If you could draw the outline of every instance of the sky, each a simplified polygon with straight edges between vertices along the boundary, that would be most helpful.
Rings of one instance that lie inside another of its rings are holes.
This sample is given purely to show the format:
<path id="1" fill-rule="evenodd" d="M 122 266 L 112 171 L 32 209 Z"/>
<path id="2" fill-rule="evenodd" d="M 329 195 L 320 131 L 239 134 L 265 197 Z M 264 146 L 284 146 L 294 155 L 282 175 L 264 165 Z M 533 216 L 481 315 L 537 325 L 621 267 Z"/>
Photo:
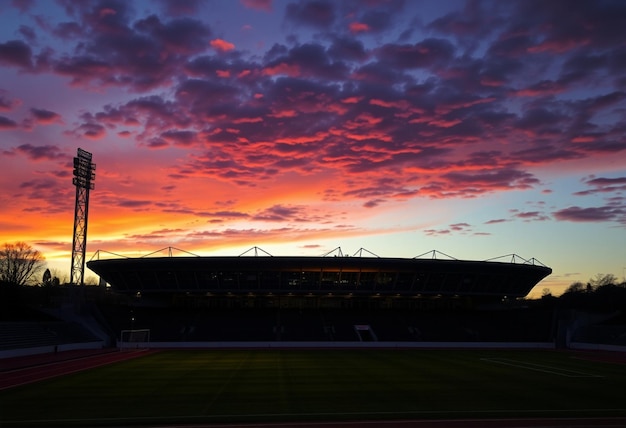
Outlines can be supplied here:
<path id="1" fill-rule="evenodd" d="M 41 251 L 59 279 L 69 279 L 76 191 L 72 184 L 72 160 L 79 148 L 92 153 L 96 169 L 95 189 L 90 193 L 86 260 L 108 253 L 136 257 L 170 247 L 200 255 L 239 255 L 256 246 L 274 256 L 323 255 L 339 247 L 344 255 L 415 256 L 542 263 L 554 271 L 533 290 L 531 298 L 548 290 L 556 296 L 576 280 L 585 283 L 599 273 L 625 277 L 626 261 L 626 1 L 305 0 L 301 1 L 243 0 L 216 1 L 5 0 L 0 3 L 0 242 L 26 242 Z"/>

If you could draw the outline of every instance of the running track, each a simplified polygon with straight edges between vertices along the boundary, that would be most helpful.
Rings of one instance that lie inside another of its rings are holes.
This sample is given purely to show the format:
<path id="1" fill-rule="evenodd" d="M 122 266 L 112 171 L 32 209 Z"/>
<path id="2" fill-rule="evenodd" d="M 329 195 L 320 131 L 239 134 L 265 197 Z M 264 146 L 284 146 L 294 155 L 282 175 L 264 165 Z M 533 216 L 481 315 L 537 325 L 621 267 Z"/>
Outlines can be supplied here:
<path id="1" fill-rule="evenodd" d="M 6 389 L 55 377 L 69 374 L 137 357 L 153 351 L 144 351 L 122 352 L 109 350 L 105 351 L 72 351 L 56 354 L 50 354 L 12 358 L 0 360 L 0 390 Z"/>

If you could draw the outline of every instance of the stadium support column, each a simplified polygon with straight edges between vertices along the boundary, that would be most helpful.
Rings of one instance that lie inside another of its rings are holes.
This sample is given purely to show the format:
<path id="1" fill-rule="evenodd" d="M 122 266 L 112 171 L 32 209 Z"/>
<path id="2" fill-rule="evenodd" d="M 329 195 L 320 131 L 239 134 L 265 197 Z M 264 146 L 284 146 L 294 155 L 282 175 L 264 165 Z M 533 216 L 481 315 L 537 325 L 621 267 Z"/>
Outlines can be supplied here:
<path id="1" fill-rule="evenodd" d="M 88 219 L 89 191 L 94 189 L 95 173 L 96 166 L 91 162 L 92 154 L 79 148 L 77 155 L 73 161 L 73 183 L 76 188 L 75 211 L 74 217 L 73 238 L 70 283 L 76 285 L 84 285 L 84 274 Z"/>

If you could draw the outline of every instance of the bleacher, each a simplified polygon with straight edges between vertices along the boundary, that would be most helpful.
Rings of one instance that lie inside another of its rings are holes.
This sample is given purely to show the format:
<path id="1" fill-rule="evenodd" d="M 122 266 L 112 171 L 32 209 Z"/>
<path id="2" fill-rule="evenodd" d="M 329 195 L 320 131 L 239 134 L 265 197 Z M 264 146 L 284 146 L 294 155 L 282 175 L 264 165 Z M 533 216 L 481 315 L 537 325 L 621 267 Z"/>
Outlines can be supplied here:
<path id="1" fill-rule="evenodd" d="M 100 341 L 77 323 L 61 321 L 10 321 L 8 322 L 0 322 L 0 350 L 18 349 L 60 345 L 74 343 Z"/>
<path id="2" fill-rule="evenodd" d="M 401 342 L 421 341 L 428 342 L 546 342 L 551 341 L 552 319 L 551 312 L 515 310 L 507 311 L 476 311 L 424 312 L 405 310 L 329 309 L 265 308 L 194 309 L 110 306 L 104 306 L 100 309 L 113 330 L 118 333 L 125 329 L 150 329 L 152 342 L 305 341 L 317 342 L 330 341 L 344 342 L 366 340 Z M 366 330 L 357 331 L 356 326 L 367 326 Z"/>

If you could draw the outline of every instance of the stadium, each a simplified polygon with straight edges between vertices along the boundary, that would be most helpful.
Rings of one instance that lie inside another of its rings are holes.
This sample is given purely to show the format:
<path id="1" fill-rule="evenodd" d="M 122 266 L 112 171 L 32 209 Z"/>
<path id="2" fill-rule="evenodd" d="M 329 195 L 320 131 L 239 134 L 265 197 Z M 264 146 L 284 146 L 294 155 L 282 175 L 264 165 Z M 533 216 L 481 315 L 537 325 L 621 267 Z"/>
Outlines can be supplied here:
<path id="1" fill-rule="evenodd" d="M 98 251 L 86 265 L 101 278 L 100 286 L 62 287 L 50 291 L 48 306 L 73 302 L 65 321 L 40 319 L 35 323 L 4 323 L 5 331 L 36 325 L 54 338 L 46 346 L 31 333 L 23 335 L 40 341 L 29 344 L 33 352 L 17 349 L 7 350 L 3 363 L 0 399 L 5 405 L 0 421 L 3 426 L 247 426 L 251 427 L 318 426 L 527 426 L 623 426 L 626 415 L 622 395 L 626 373 L 623 355 L 584 347 L 556 351 L 567 328 L 577 322 L 548 299 L 528 300 L 522 298 L 552 271 L 549 266 L 513 255 L 486 261 L 458 260 L 435 251 L 413 258 L 383 258 L 363 249 L 349 257 L 338 250 L 319 257 L 273 256 L 256 247 L 239 256 L 204 257 L 188 254 L 174 256 L 172 247 L 135 259 Z M 78 325 L 92 334 L 83 334 L 66 328 Z"/>
<path id="2" fill-rule="evenodd" d="M 271 256 L 257 246 L 242 255 L 229 257 L 173 256 L 164 257 L 114 258 L 91 259 L 86 265 L 108 284 L 117 298 L 115 305 L 103 305 L 103 311 L 115 330 L 150 329 L 152 341 L 164 342 L 261 341 L 309 341 L 376 342 L 430 340 L 476 340 L 488 336 L 495 340 L 496 328 L 502 329 L 502 340 L 549 341 L 549 322 L 539 331 L 525 330 L 525 336 L 506 335 L 506 326 L 512 319 L 494 324 L 485 323 L 485 308 L 506 308 L 528 294 L 535 285 L 551 273 L 551 269 L 534 260 L 529 261 L 513 255 L 508 262 L 497 260 L 476 261 L 436 258 L 437 251 L 429 252 L 431 258 L 384 258 L 362 249 L 353 256 L 347 256 L 339 249 L 320 257 Z M 522 325 L 519 313 L 505 312 Z M 498 310 L 498 317 L 503 319 L 504 312 Z"/>

